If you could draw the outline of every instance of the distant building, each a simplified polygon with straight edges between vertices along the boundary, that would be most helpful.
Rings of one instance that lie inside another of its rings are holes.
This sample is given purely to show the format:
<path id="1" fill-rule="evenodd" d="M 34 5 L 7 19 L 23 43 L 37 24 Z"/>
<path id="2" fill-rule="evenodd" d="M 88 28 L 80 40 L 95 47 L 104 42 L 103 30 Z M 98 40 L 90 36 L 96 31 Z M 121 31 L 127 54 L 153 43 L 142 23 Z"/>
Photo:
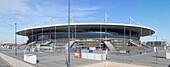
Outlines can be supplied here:
<path id="1" fill-rule="evenodd" d="M 147 40 L 146 45 L 153 47 L 155 46 L 158 47 L 162 47 L 167 46 L 167 42 L 165 41 L 148 41 Z"/>

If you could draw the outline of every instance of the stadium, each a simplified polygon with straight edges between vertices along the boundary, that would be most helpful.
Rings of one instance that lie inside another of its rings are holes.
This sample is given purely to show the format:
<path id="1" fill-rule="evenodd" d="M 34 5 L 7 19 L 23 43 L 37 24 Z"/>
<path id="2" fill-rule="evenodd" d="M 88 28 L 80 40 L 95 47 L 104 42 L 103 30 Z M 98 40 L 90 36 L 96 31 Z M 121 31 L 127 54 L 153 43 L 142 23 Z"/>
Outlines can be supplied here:
<path id="1" fill-rule="evenodd" d="M 111 23 L 71 23 L 70 26 L 70 44 L 71 48 L 76 48 L 78 47 L 82 49 L 87 49 L 91 47 L 93 47 L 96 49 L 101 49 L 106 50 L 104 49 L 109 49 L 109 51 L 120 50 L 128 50 L 139 49 L 148 48 L 150 47 L 146 45 L 141 43 L 140 38 L 141 37 L 152 35 L 156 32 L 154 30 L 150 28 L 145 26 L 129 24 Z M 68 36 L 68 24 L 56 24 L 54 25 L 50 25 L 33 27 L 22 29 L 17 31 L 16 33 L 17 35 L 26 36 L 28 37 L 27 45 L 31 47 L 29 48 L 36 48 L 37 51 L 44 50 L 55 50 L 60 48 L 64 48 L 67 44 Z"/>

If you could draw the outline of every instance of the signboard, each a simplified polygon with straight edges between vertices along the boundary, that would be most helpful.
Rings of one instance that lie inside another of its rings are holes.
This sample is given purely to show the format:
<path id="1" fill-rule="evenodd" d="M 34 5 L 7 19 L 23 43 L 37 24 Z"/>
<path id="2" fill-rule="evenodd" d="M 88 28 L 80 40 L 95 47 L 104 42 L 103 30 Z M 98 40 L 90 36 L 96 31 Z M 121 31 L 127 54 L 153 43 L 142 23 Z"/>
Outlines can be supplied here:
<path id="1" fill-rule="evenodd" d="M 89 50 L 96 50 L 96 47 L 89 47 Z"/>
<path id="2" fill-rule="evenodd" d="M 128 51 L 124 50 L 120 50 L 119 52 L 123 54 L 124 54 Z"/>
<path id="3" fill-rule="evenodd" d="M 154 47 L 154 52 L 157 52 L 157 47 Z"/>
<path id="4" fill-rule="evenodd" d="M 89 50 L 89 53 L 93 53 L 93 50 Z"/>

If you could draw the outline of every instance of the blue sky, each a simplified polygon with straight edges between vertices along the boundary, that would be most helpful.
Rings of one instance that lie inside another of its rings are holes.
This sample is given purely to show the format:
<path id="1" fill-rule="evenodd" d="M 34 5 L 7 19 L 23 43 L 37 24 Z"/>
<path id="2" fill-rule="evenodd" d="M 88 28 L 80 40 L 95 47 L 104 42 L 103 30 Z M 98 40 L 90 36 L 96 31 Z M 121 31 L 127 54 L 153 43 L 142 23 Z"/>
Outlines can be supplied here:
<path id="1" fill-rule="evenodd" d="M 119 21 L 121 23 L 129 23 L 127 21 L 130 16 L 136 21 L 142 25 L 147 26 L 154 29 L 157 33 L 153 34 L 158 36 L 158 40 L 165 39 L 169 41 L 170 41 L 170 34 L 169 36 L 170 30 L 169 32 L 170 26 L 169 27 L 170 18 L 169 20 L 170 14 L 170 5 L 170 1 L 168 0 L 71 0 L 71 16 L 75 15 L 75 22 L 79 23 L 82 22 L 101 22 L 104 17 L 105 12 L 107 12 L 110 18 L 108 21 L 111 23 Z M 0 41 L 7 42 L 14 42 L 14 23 L 17 22 L 18 24 L 18 30 L 23 28 L 35 26 L 40 25 L 46 25 L 51 24 L 49 19 L 53 19 L 54 22 L 51 22 L 52 24 L 56 24 L 67 23 L 67 0 L 0 0 Z M 21 43 L 26 42 L 26 38 L 24 37 L 18 36 L 18 42 Z M 155 38 L 153 37 L 142 37 L 143 42 L 144 41 L 149 40 L 155 40 Z"/>

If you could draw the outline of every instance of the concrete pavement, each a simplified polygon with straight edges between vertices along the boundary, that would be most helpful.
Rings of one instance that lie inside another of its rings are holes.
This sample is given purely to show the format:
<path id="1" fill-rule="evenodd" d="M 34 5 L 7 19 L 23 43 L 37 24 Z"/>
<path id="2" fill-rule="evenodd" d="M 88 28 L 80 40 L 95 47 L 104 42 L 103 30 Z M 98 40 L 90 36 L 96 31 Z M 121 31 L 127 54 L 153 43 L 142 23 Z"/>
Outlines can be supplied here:
<path id="1" fill-rule="evenodd" d="M 5 60 L 0 57 L 0 67 L 13 67 L 5 61 Z"/>
<path id="2" fill-rule="evenodd" d="M 158 67 L 168 67 L 170 63 L 170 60 L 165 58 L 165 51 L 164 50 L 160 50 L 158 53 L 157 59 L 159 60 L 157 62 L 156 60 L 155 53 L 153 52 L 143 54 L 133 55 L 126 56 L 113 54 L 109 55 L 109 61 L 117 62 L 121 62 L 125 63 L 134 64 L 147 66 Z"/>
<path id="3" fill-rule="evenodd" d="M 158 52 L 158 61 L 155 60 L 154 52 L 147 53 L 143 54 L 131 55 L 127 56 L 129 55 L 113 54 L 109 54 L 108 57 L 108 61 L 122 63 L 132 64 L 145 66 L 160 67 L 168 67 L 169 63 L 170 65 L 170 60 L 165 59 L 165 51 L 162 50 Z M 66 60 L 65 58 L 66 56 L 64 51 L 58 51 L 56 52 L 26 52 L 26 54 L 32 54 L 37 55 L 38 59 L 39 62 L 33 66 L 42 67 L 66 67 L 66 63 L 65 65 Z M 82 59 L 74 58 L 74 53 L 71 53 L 71 67 L 76 67 L 81 66 L 103 62 L 103 61 L 92 60 L 86 59 Z M 23 57 L 24 53 L 23 50 L 18 50 L 18 54 L 16 55 L 14 54 L 14 50 L 12 49 L 0 48 L 0 52 L 7 55 L 17 59 L 23 61 Z"/>
<path id="4" fill-rule="evenodd" d="M 66 67 L 65 61 L 66 62 L 65 56 L 66 56 L 64 51 L 59 51 L 57 52 L 26 52 L 26 54 L 33 54 L 37 56 L 39 62 L 37 64 L 33 64 L 34 66 L 41 67 Z M 102 61 L 92 60 L 86 59 L 74 58 L 74 53 L 71 53 L 71 67 L 78 67 L 78 66 L 91 64 L 100 62 Z M 23 61 L 24 55 L 24 54 L 23 50 L 17 50 L 17 55 L 15 55 L 15 53 L 13 49 L 0 48 L 0 52 L 7 55 L 17 59 Z"/>

